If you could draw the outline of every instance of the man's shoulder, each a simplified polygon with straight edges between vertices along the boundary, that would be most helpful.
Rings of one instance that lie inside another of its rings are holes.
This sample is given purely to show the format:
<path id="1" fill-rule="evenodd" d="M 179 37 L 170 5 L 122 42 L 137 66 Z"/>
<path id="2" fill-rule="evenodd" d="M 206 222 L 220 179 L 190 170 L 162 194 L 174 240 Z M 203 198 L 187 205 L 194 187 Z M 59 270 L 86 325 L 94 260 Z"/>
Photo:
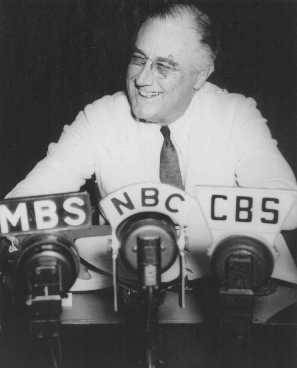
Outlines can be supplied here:
<path id="1" fill-rule="evenodd" d="M 100 115 L 101 118 L 105 115 L 113 115 L 117 113 L 122 113 L 129 110 L 129 104 L 125 92 L 120 91 L 110 95 L 106 95 L 100 98 L 85 106 L 84 111 L 87 116 L 92 118 L 92 117 Z"/>
<path id="2" fill-rule="evenodd" d="M 231 126 L 233 121 L 244 120 L 251 118 L 256 119 L 262 118 L 262 115 L 258 109 L 256 102 L 253 98 L 244 96 L 243 94 L 230 92 L 211 83 L 207 82 L 199 92 L 196 99 L 196 106 L 197 112 L 200 110 L 204 117 L 215 121 L 219 124 L 224 126 L 228 125 Z"/>
<path id="3" fill-rule="evenodd" d="M 257 107 L 255 100 L 240 93 L 232 93 L 211 83 L 207 82 L 198 93 L 195 99 L 193 111 L 196 118 L 199 117 L 200 121 L 203 122 L 204 129 L 209 129 L 209 131 L 229 132 L 236 126 L 239 130 L 247 121 L 249 126 L 252 130 L 255 125 L 260 126 L 260 121 L 266 121 Z"/>
<path id="4" fill-rule="evenodd" d="M 231 92 L 216 85 L 207 81 L 200 91 L 201 99 L 205 99 L 205 101 L 209 101 L 212 103 L 222 104 L 224 106 L 229 106 L 238 104 L 240 105 L 251 104 L 249 103 L 255 104 L 255 101 L 251 98 L 239 93 Z"/>

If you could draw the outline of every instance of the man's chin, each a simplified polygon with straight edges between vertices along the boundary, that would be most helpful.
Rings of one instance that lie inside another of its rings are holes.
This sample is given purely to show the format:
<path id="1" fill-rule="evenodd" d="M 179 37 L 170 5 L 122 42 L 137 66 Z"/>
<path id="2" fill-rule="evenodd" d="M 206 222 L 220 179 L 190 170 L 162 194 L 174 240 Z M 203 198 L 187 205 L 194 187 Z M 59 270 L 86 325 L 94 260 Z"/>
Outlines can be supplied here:
<path id="1" fill-rule="evenodd" d="M 139 111 L 135 110 L 137 111 L 132 111 L 134 117 L 138 120 L 142 122 L 151 123 L 159 123 L 159 122 L 154 115 L 150 114 L 140 111 Z"/>

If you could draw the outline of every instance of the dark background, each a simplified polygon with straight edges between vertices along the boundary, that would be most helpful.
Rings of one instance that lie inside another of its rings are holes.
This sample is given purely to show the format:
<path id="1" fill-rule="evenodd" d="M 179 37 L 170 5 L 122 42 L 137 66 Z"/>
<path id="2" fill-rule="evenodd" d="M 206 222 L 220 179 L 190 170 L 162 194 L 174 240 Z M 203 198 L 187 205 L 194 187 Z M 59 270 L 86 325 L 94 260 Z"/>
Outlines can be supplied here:
<path id="1" fill-rule="evenodd" d="M 128 51 L 127 45 L 133 29 L 135 6 L 151 4 L 151 0 L 0 0 L 0 81 L 1 85 L 0 112 L 0 196 L 4 196 L 45 154 L 49 142 L 57 140 L 64 124 L 70 124 L 78 112 L 86 104 L 101 96 L 123 88 Z M 297 2 L 292 0 L 208 1 L 202 5 L 210 14 L 221 22 L 223 52 L 218 61 L 217 70 L 210 80 L 231 91 L 255 98 L 263 115 L 267 118 L 274 137 L 278 139 L 280 149 L 297 174 L 297 129 L 296 125 L 297 57 Z M 65 333 L 65 367 L 80 367 L 98 365 L 104 354 L 106 366 L 112 367 L 111 360 L 119 367 L 121 357 L 118 353 L 120 334 L 108 332 L 99 338 L 98 331 L 87 329 Z M 296 330 L 284 327 L 280 329 L 265 327 L 255 334 L 254 345 L 255 367 L 286 368 L 295 367 L 296 349 Z M 198 331 L 188 330 L 171 332 L 161 345 L 173 367 L 198 367 L 197 358 L 206 367 L 216 367 L 210 361 L 208 366 L 205 361 L 214 355 L 211 348 L 203 347 L 205 336 L 196 341 Z M 32 366 L 31 357 L 37 366 L 46 366 L 36 361 L 36 353 L 24 344 L 25 338 L 16 343 L 13 335 L 11 349 L 6 349 L 8 365 L 17 367 Z M 239 364 L 243 367 L 248 364 L 243 360 Z"/>
<path id="2" fill-rule="evenodd" d="M 1 57 L 0 78 L 1 82 L 0 123 L 0 158 L 1 168 L 0 195 L 2 196 L 24 176 L 45 153 L 49 142 L 57 140 L 64 124 L 69 124 L 84 105 L 102 96 L 123 88 L 128 49 L 127 45 L 133 28 L 133 15 L 137 6 L 151 5 L 152 0 L 0 0 L 0 53 Z M 217 70 L 210 80 L 231 91 L 241 93 L 255 98 L 264 116 L 268 119 L 273 135 L 278 139 L 281 150 L 297 173 L 296 83 L 297 27 L 296 23 L 297 11 L 296 1 L 291 0 L 213 1 L 202 1 L 202 7 L 221 23 L 223 52 L 218 61 Z"/>

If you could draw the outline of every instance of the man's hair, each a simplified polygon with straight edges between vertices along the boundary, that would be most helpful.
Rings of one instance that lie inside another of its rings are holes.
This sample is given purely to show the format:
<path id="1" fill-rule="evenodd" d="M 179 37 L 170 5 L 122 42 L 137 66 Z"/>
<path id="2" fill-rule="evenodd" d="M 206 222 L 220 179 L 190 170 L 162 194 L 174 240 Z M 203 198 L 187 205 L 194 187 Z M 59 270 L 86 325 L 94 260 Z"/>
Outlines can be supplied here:
<path id="1" fill-rule="evenodd" d="M 157 0 L 153 1 L 147 1 L 146 7 L 143 3 L 142 10 L 139 14 L 138 12 L 137 31 L 146 20 L 157 18 L 163 19 L 172 18 L 183 16 L 186 12 L 192 15 L 195 23 L 195 28 L 201 44 L 205 46 L 208 50 L 213 62 L 214 62 L 219 52 L 220 47 L 219 34 L 217 26 L 206 13 L 201 10 L 203 8 L 203 4 L 198 4 L 198 1 L 192 0 Z"/>

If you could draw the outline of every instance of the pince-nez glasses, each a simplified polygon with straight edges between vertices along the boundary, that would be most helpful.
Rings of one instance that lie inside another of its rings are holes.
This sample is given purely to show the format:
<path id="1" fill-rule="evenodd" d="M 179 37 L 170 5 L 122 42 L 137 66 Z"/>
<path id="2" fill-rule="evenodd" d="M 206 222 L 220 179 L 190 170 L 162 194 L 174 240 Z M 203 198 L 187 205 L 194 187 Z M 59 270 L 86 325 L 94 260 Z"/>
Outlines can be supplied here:
<path id="1" fill-rule="evenodd" d="M 178 70 L 177 65 L 178 64 L 169 59 L 165 58 L 157 58 L 156 60 L 152 60 L 144 55 L 134 53 L 131 58 L 130 63 L 129 65 L 141 68 L 143 68 L 149 63 L 150 68 L 154 75 L 158 78 L 164 79 L 167 78 Z"/>

